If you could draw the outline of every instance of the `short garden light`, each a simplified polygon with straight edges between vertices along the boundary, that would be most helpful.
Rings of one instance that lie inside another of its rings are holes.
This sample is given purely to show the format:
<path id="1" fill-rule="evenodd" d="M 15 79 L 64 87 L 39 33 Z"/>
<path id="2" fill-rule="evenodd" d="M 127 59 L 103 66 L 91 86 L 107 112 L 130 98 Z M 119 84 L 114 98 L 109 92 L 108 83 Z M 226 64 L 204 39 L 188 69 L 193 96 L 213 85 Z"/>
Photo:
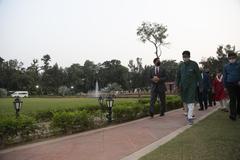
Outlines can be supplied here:
<path id="1" fill-rule="evenodd" d="M 109 114 L 107 115 L 108 121 L 108 122 L 112 122 L 112 109 L 114 102 L 113 98 L 110 96 L 106 99 L 106 103 L 108 110 Z"/>
<path id="2" fill-rule="evenodd" d="M 22 106 L 23 100 L 22 102 L 18 96 L 17 96 L 14 101 L 15 102 L 13 102 L 16 113 L 16 118 L 19 117 L 19 113 Z"/>

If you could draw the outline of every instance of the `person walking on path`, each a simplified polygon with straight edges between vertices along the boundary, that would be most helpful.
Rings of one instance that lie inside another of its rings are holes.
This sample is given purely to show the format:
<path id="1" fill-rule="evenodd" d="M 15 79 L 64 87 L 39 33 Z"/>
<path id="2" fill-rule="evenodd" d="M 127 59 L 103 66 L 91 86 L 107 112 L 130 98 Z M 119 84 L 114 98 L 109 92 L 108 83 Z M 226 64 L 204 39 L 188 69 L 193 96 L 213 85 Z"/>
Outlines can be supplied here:
<path id="1" fill-rule="evenodd" d="M 198 83 L 201 90 L 202 86 L 200 83 L 201 77 L 198 65 L 195 61 L 190 60 L 190 52 L 188 51 L 184 51 L 182 54 L 183 60 L 184 62 L 180 64 L 179 68 L 178 69 L 176 82 L 179 92 L 180 92 L 182 101 L 186 104 L 188 110 L 187 115 L 187 119 L 190 125 L 193 124 L 193 117 L 194 103 L 196 102 L 197 92 L 197 85 Z"/>
<path id="2" fill-rule="evenodd" d="M 167 78 L 165 69 L 161 67 L 160 63 L 160 59 L 159 58 L 155 58 L 153 61 L 153 62 L 155 65 L 151 70 L 150 72 L 151 88 L 150 108 L 150 116 L 153 117 L 154 115 L 154 105 L 156 101 L 157 97 L 159 97 L 161 104 L 159 103 L 160 112 L 160 116 L 164 116 L 164 115 L 166 108 L 166 97 L 165 93 L 166 89 L 165 82 Z"/>
<path id="3" fill-rule="evenodd" d="M 236 120 L 238 114 L 239 117 L 240 115 L 240 63 L 238 62 L 237 61 L 237 54 L 233 52 L 229 52 L 228 55 L 228 57 L 229 63 L 224 66 L 224 70 L 223 75 L 224 86 L 227 88 L 230 100 L 230 114 L 229 118 L 234 121 Z"/>
<path id="4" fill-rule="evenodd" d="M 213 95 L 212 88 L 213 78 L 213 74 L 211 73 L 210 72 L 208 68 L 206 68 L 205 71 L 206 75 L 207 74 L 209 81 L 209 86 L 207 96 L 208 103 L 209 105 L 207 106 L 212 107 L 213 105 Z"/>
<path id="5" fill-rule="evenodd" d="M 226 97 L 227 98 L 225 90 L 224 91 L 223 76 L 222 71 L 218 70 L 215 78 L 213 81 L 213 87 L 214 99 L 220 103 L 221 109 L 223 111 L 228 112 L 226 101 Z"/>
<path id="6" fill-rule="evenodd" d="M 209 76 L 206 72 L 207 71 L 201 70 L 201 80 L 200 84 L 202 84 L 202 89 L 197 89 L 199 90 L 199 99 L 200 109 L 199 109 L 200 111 L 205 109 L 205 111 L 208 107 L 208 96 L 211 96 L 209 95 L 209 91 L 211 88 L 211 84 Z M 199 88 L 199 86 L 197 87 Z"/>

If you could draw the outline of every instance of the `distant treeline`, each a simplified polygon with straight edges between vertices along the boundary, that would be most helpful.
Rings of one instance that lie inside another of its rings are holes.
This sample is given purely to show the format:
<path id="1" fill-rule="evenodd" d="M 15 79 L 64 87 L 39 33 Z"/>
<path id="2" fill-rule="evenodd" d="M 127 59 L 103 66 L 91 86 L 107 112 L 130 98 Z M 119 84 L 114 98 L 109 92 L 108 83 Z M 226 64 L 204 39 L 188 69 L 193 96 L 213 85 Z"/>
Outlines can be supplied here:
<path id="1" fill-rule="evenodd" d="M 0 56 L 0 87 L 8 91 L 24 90 L 28 91 L 33 95 L 56 95 L 60 93 L 59 89 L 62 88 L 62 89 L 66 88 L 74 94 L 77 93 L 85 93 L 90 90 L 94 90 L 96 81 L 98 81 L 99 87 L 101 89 L 106 87 L 110 84 L 118 84 L 118 89 L 127 90 L 132 90 L 136 88 L 148 88 L 150 84 L 149 81 L 149 72 L 152 66 L 153 65 L 148 65 L 142 66 L 142 58 L 137 58 L 136 62 L 132 60 L 129 61 L 128 67 L 121 65 L 121 61 L 115 59 L 96 64 L 92 61 L 86 60 L 83 65 L 77 63 L 65 68 L 60 67 L 57 63 L 50 65 L 51 58 L 49 54 L 42 56 L 41 60 L 43 64 L 41 67 L 38 59 L 34 59 L 29 67 L 25 68 L 23 67 L 23 63 L 15 59 L 6 61 Z M 227 63 L 227 54 L 230 50 L 240 54 L 235 50 L 235 46 L 227 45 L 224 47 L 220 45 L 217 49 L 217 58 L 211 57 L 201 61 L 202 66 L 209 68 L 211 73 L 214 73 L 218 69 L 222 68 L 225 63 Z M 174 81 L 177 69 L 179 64 L 174 60 L 163 60 L 160 65 L 166 69 L 168 78 L 167 81 Z"/>

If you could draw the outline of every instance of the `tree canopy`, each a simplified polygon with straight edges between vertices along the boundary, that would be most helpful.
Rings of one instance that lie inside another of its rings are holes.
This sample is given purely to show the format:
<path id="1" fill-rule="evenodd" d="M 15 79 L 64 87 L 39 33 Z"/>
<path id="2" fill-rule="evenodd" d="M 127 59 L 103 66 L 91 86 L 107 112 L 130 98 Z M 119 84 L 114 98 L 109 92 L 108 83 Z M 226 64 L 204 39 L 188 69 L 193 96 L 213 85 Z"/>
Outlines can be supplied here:
<path id="1" fill-rule="evenodd" d="M 153 44 L 155 48 L 155 51 L 156 57 L 160 57 L 162 53 L 161 47 L 169 43 L 165 42 L 166 38 L 168 37 L 167 30 L 167 26 L 165 26 L 161 24 L 155 23 L 143 22 L 137 29 L 137 35 L 142 42 L 145 43 L 147 41 Z"/>

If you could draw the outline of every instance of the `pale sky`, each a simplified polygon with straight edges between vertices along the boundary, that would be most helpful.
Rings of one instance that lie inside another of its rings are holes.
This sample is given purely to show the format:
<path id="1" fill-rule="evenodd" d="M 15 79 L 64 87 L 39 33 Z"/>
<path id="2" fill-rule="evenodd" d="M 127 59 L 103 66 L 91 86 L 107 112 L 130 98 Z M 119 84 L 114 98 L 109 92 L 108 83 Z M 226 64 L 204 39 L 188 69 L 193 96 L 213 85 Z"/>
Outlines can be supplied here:
<path id="1" fill-rule="evenodd" d="M 127 66 L 129 60 L 138 57 L 143 58 L 143 64 L 152 64 L 152 59 L 155 57 L 153 44 L 140 42 L 136 34 L 137 27 L 144 21 L 160 23 L 168 26 L 168 32 L 169 36 L 166 40 L 171 43 L 167 48 L 163 48 L 162 60 L 170 59 L 181 60 L 181 54 L 183 50 L 190 50 L 192 59 L 199 62 L 203 57 L 215 56 L 218 45 L 227 44 L 235 45 L 238 50 L 240 50 L 240 0 L 0 0 L 0 56 L 6 60 L 15 59 L 24 62 L 25 66 L 29 66 L 33 59 L 36 58 L 40 60 L 43 55 L 48 54 L 52 57 L 52 64 L 57 63 L 61 66 L 65 67 L 69 66 L 73 63 L 79 63 L 83 65 L 84 61 L 88 59 L 100 64 L 106 60 L 117 59 L 121 60 L 122 64 Z"/>

